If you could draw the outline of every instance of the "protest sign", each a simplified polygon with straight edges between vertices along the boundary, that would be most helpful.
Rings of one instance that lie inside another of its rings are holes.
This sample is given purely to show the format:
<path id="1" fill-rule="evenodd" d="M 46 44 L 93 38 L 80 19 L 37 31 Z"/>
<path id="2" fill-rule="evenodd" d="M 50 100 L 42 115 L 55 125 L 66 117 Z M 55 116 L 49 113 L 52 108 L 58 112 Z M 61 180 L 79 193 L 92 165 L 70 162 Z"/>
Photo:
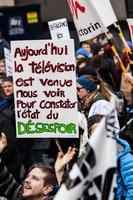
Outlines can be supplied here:
<path id="1" fill-rule="evenodd" d="M 110 2 L 110 0 L 92 0 L 94 1 L 90 0 L 87 0 L 90 6 L 93 5 L 94 9 L 95 10 L 97 14 L 99 19 L 99 23 L 100 23 L 100 19 L 106 28 L 107 27 L 111 25 L 117 21 L 117 19 L 113 10 L 112 6 Z M 96 15 L 95 12 L 94 15 Z"/>
<path id="2" fill-rule="evenodd" d="M 87 0 L 77 0 L 79 1 L 73 0 L 67 0 L 72 14 L 73 20 L 75 24 L 76 30 L 77 28 L 77 33 L 80 41 L 83 41 L 91 39 L 97 36 L 103 32 L 103 31 L 100 24 L 95 16 L 95 14 L 92 9 L 89 5 Z"/>
<path id="3" fill-rule="evenodd" d="M 77 103 L 76 86 L 76 77 L 75 73 L 76 69 L 74 51 L 74 41 L 72 40 L 65 41 L 41 40 L 28 40 L 26 41 L 12 41 L 11 44 L 12 59 L 13 65 L 13 72 L 15 104 L 16 122 L 17 137 L 25 137 L 48 138 L 52 137 L 55 138 L 59 137 L 63 138 L 72 138 L 78 137 Z"/>
<path id="4" fill-rule="evenodd" d="M 61 186 L 54 199 L 55 200 L 61 200 L 59 199 L 68 200 L 70 199 L 75 200 L 87 200 L 91 199 L 100 200 L 111 200 L 115 199 L 116 179 L 117 156 L 116 143 L 115 139 L 113 137 L 115 130 L 115 117 L 114 102 L 112 102 L 112 107 L 109 112 L 107 116 L 100 122 L 90 138 L 85 150 L 83 153 L 74 164 L 72 168 L 69 173 L 68 177 L 65 181 Z"/>
<path id="5" fill-rule="evenodd" d="M 64 17 L 63 19 L 61 19 L 50 21 L 48 23 L 51 36 L 52 39 L 55 40 L 62 40 L 60 39 L 66 40 L 70 39 L 70 36 L 68 26 L 67 21 Z"/>
<path id="6" fill-rule="evenodd" d="M 11 55 L 11 51 L 9 49 L 5 48 L 4 49 L 5 60 L 6 72 L 6 76 L 12 76 L 12 66 Z"/>

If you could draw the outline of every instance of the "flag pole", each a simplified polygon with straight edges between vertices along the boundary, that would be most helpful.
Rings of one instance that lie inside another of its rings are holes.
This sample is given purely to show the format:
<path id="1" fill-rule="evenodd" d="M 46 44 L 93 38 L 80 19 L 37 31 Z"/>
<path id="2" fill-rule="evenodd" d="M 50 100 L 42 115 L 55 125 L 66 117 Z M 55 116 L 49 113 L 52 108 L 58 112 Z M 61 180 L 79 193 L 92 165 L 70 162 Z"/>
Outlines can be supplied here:
<path id="1" fill-rule="evenodd" d="M 60 152 L 64 155 L 64 153 L 60 144 L 59 139 L 55 138 L 55 142 Z"/>
<path id="2" fill-rule="evenodd" d="M 130 56 L 128 55 L 132 55 L 132 52 L 127 43 L 125 39 L 119 24 L 118 23 L 114 23 L 114 27 L 115 27 L 118 33 L 119 37 L 121 40 L 125 48 L 126 53 L 130 61 L 130 64 L 132 62 Z"/>
<path id="3" fill-rule="evenodd" d="M 120 66 L 123 72 L 126 73 L 127 73 L 127 71 L 118 53 L 115 47 L 109 37 L 107 32 L 108 30 L 104 24 L 96 10 L 96 9 L 91 1 L 92 0 L 90 0 L 90 4 L 88 5 L 90 5 L 92 10 L 94 10 L 94 12 L 96 16 L 96 17 L 99 21 L 101 25 L 103 32 L 103 34 L 104 32 L 106 36 L 110 45 L 112 50 L 114 54 L 117 58 L 120 64 Z"/>

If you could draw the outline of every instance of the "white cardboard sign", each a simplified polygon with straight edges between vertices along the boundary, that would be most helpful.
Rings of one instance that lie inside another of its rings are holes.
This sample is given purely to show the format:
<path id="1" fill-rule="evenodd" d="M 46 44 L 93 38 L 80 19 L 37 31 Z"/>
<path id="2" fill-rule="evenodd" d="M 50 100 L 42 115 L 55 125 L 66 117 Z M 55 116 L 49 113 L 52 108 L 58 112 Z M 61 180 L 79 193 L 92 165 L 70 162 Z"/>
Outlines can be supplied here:
<path id="1" fill-rule="evenodd" d="M 106 27 L 107 27 L 116 22 L 117 20 L 117 19 L 113 10 L 112 6 L 110 2 L 110 0 L 87 0 L 89 4 L 92 4 L 100 19 L 104 25 Z"/>
<path id="2" fill-rule="evenodd" d="M 78 137 L 78 121 L 77 106 L 76 83 L 76 75 L 75 71 L 76 69 L 74 51 L 74 40 L 69 40 L 65 41 L 63 40 L 59 41 L 47 40 L 29 40 L 25 41 L 11 41 L 11 47 L 13 66 L 14 94 L 15 92 L 15 103 L 16 123 L 17 137 L 34 138 L 73 138 Z"/>
<path id="3" fill-rule="evenodd" d="M 51 36 L 52 39 L 55 40 L 63 40 L 61 39 L 65 40 L 70 39 L 70 36 L 67 22 L 66 18 L 62 18 L 64 19 L 53 20 L 55 21 L 49 21 L 48 23 Z"/>
<path id="4" fill-rule="evenodd" d="M 91 7 L 90 8 L 89 4 L 87 0 L 77 0 L 79 1 L 73 0 L 67 0 L 71 11 L 72 15 L 77 31 L 78 36 L 80 41 L 83 41 L 91 39 L 97 36 L 103 32 L 102 28 L 100 24 L 95 16 L 95 14 Z"/>

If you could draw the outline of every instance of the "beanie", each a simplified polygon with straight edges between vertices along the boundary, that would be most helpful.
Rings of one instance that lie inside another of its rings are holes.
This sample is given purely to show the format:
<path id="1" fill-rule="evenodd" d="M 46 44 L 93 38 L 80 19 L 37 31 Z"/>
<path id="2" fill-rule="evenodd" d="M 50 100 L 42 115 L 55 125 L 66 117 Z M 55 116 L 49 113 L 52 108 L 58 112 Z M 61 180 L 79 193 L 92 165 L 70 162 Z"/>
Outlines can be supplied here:
<path id="1" fill-rule="evenodd" d="M 85 48 L 80 48 L 76 51 L 75 55 L 77 58 L 78 55 L 82 55 L 87 58 L 92 58 L 92 54 L 88 52 Z"/>
<path id="2" fill-rule="evenodd" d="M 81 77 L 77 78 L 77 83 L 79 84 L 86 89 L 90 91 L 93 91 L 97 89 L 97 84 L 93 83 L 92 81 L 88 79 L 84 76 L 79 76 Z"/>

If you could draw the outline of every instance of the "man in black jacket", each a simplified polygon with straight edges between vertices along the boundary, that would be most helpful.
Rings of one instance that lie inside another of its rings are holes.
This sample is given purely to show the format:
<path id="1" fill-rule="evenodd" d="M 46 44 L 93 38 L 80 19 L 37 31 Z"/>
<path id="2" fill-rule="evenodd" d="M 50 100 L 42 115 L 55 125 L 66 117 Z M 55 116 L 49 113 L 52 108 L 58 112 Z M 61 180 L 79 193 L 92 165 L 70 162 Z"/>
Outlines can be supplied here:
<path id="1" fill-rule="evenodd" d="M 67 152 L 63 155 L 60 151 L 59 153 L 55 164 L 55 169 L 42 163 L 43 164 L 39 163 L 33 165 L 30 169 L 27 176 L 22 185 L 17 182 L 14 178 L 9 172 L 3 163 L 1 157 L 0 160 L 0 196 L 4 196 L 9 200 L 52 200 L 57 191 L 58 187 L 58 183 L 60 184 L 62 180 L 62 178 L 64 171 L 65 166 L 72 160 L 76 152 L 76 148 L 69 147 Z M 2 131 L 0 139 L 0 155 L 7 145 L 7 140 L 6 136 Z"/>
<path id="2" fill-rule="evenodd" d="M 34 200 L 51 200 L 56 190 L 57 182 L 55 172 L 52 167 L 48 166 L 46 166 L 43 164 L 39 164 L 39 163 L 32 166 L 23 184 L 24 185 L 20 185 L 8 171 L 4 164 L 3 164 L 1 158 L 0 161 L 0 195 L 5 196 L 6 196 L 8 200 L 24 200 L 22 199 L 29 200 L 27 199 Z M 6 136 L 3 132 L 1 135 L 0 142 L 0 153 L 1 153 L 7 144 Z"/>

